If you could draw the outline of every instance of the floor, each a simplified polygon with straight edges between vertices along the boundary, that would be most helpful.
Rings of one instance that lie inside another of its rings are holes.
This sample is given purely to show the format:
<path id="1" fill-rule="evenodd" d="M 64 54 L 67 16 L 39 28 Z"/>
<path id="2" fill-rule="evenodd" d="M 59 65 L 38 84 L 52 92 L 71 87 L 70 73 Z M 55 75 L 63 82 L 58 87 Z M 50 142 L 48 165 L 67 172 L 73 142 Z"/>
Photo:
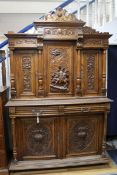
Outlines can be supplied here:
<path id="1" fill-rule="evenodd" d="M 66 169 L 56 170 L 45 172 L 29 172 L 31 173 L 27 172 L 23 173 L 24 172 L 20 173 L 22 172 L 18 173 L 12 173 L 9 175 L 108 175 L 113 174 L 111 175 L 115 174 L 113 175 L 117 174 L 117 166 L 110 158 L 110 163 L 105 165 L 89 166 L 82 167 L 78 168 L 72 168 Z"/>

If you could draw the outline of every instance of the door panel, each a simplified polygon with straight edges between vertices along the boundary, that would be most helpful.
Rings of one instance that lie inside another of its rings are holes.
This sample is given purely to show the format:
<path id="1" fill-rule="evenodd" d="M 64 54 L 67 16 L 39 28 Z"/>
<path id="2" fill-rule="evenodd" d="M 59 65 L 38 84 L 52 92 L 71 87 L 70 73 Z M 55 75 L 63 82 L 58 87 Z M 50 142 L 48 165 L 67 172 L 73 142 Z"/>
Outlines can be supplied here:
<path id="1" fill-rule="evenodd" d="M 47 56 L 47 61 L 46 59 L 47 66 L 46 71 L 47 69 L 47 79 L 48 83 L 47 84 L 47 96 L 52 96 L 56 95 L 61 96 L 69 95 L 69 96 L 73 94 L 73 82 L 72 84 L 73 78 L 73 48 L 74 48 L 72 43 L 68 43 L 64 45 L 65 44 L 61 43 L 55 44 L 57 43 L 51 44 L 50 43 L 46 46 Z"/>
<path id="2" fill-rule="evenodd" d="M 66 132 L 66 142 L 65 144 L 66 150 L 64 150 L 64 152 L 65 156 L 69 157 L 70 156 L 77 156 L 84 155 L 99 154 L 97 153 L 101 152 L 101 147 L 98 147 L 102 145 L 103 131 L 103 117 L 100 115 L 93 115 L 89 114 L 91 115 L 77 116 L 65 118 L 65 123 L 66 129 L 65 134 Z"/>
<path id="3" fill-rule="evenodd" d="M 15 74 L 16 80 L 15 79 L 16 83 L 16 86 L 17 98 L 32 97 L 36 96 L 36 74 L 38 67 L 37 57 L 36 53 L 32 51 L 33 52 L 29 51 L 25 50 L 26 51 L 19 52 L 15 52 L 15 62 L 16 70 Z"/>
<path id="4" fill-rule="evenodd" d="M 34 118 L 21 118 L 17 119 L 16 125 L 17 129 L 16 138 L 17 147 L 18 159 L 46 159 L 57 158 L 57 150 L 58 152 L 57 143 L 57 120 L 54 118 L 45 118 L 43 119 L 41 118 L 39 123 L 37 123 L 37 121 L 36 117 Z"/>

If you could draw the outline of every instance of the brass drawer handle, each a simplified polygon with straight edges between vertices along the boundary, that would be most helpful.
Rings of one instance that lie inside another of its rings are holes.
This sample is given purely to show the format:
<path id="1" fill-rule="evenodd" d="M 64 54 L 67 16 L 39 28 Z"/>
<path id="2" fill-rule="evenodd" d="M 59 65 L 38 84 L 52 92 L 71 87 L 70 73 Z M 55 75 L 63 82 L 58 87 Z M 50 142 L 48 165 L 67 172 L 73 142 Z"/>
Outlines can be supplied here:
<path id="1" fill-rule="evenodd" d="M 35 117 L 36 115 L 37 120 L 37 124 L 41 123 L 40 122 L 40 116 L 42 116 L 43 111 L 41 110 L 37 110 L 33 109 L 32 112 Z"/>
<path id="2" fill-rule="evenodd" d="M 81 107 L 81 112 L 90 112 L 90 108 L 88 107 Z"/>

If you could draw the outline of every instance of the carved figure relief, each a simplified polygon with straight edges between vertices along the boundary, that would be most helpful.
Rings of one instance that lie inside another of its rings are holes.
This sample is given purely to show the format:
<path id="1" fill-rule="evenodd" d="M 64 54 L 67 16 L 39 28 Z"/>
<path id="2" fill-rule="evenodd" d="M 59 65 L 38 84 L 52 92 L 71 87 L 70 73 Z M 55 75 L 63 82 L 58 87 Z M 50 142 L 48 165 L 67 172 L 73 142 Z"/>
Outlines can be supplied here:
<path id="1" fill-rule="evenodd" d="M 23 75 L 23 79 L 24 91 L 31 91 L 31 87 L 32 89 L 31 84 L 31 58 L 27 56 L 26 56 L 22 58 L 22 63 Z"/>
<path id="2" fill-rule="evenodd" d="M 60 65 L 58 69 L 55 73 L 54 72 L 51 78 L 51 82 L 50 87 L 51 87 L 51 91 L 53 91 L 53 89 L 58 89 L 64 91 L 68 91 L 69 81 L 69 73 L 66 69 L 61 67 Z"/>
<path id="3" fill-rule="evenodd" d="M 69 61 L 70 61 L 69 59 L 68 50 L 64 48 L 51 48 L 49 54 L 50 52 L 50 68 L 49 66 L 50 70 L 50 92 L 68 92 L 69 90 L 70 79 L 68 78 L 70 78 L 69 71 Z"/>
<path id="4" fill-rule="evenodd" d="M 92 142 L 95 135 L 95 127 L 93 119 L 92 121 L 87 121 L 80 119 L 82 120 L 76 121 L 75 120 L 70 122 L 71 124 L 70 129 L 69 142 L 70 148 L 72 152 L 77 152 L 82 151 L 88 147 L 88 144 L 89 146 Z"/>

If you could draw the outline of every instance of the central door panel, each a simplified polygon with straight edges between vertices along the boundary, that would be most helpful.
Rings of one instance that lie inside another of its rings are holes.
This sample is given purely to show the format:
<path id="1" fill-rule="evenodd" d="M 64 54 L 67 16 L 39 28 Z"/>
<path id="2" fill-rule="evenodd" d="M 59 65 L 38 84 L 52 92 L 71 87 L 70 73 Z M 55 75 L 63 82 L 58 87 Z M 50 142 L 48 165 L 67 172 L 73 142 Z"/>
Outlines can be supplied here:
<path id="1" fill-rule="evenodd" d="M 47 53 L 47 61 L 46 59 L 47 66 L 46 71 L 47 69 L 47 82 L 48 80 L 47 87 L 47 96 L 55 96 L 53 95 L 64 96 L 66 95 L 71 96 L 73 93 L 73 82 L 72 84 L 73 78 L 73 47 L 74 49 L 73 44 L 69 43 L 65 44 L 61 43 L 57 44 L 56 43 L 52 44 L 49 43 L 46 47 Z"/>

